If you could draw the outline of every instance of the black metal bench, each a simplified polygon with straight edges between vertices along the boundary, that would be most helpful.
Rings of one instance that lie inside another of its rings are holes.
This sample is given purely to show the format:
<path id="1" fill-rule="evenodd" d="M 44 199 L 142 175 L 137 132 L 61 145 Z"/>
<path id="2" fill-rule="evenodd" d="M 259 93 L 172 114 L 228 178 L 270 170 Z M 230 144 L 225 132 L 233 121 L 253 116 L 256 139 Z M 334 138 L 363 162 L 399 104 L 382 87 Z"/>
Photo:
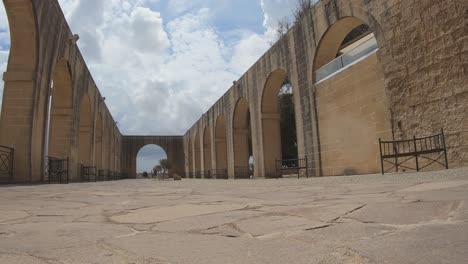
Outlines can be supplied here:
<path id="1" fill-rule="evenodd" d="M 277 160 L 276 163 L 276 174 L 277 178 L 282 178 L 287 175 L 295 175 L 299 178 L 303 175 L 308 178 L 309 177 L 308 170 L 308 161 L 306 156 L 305 158 L 299 159 Z"/>
<path id="2" fill-rule="evenodd" d="M 9 147 L 4 146 L 0 146 L 0 183 L 11 183 L 13 180 L 13 171 L 14 153 L 14 149 Z"/>
<path id="3" fill-rule="evenodd" d="M 434 164 L 438 164 L 448 169 L 448 165 L 447 150 L 445 142 L 444 130 L 442 129 L 440 134 L 418 138 L 414 136 L 413 139 L 406 140 L 384 141 L 380 138 L 379 140 L 381 163 L 381 167 L 382 175 L 395 169 L 395 172 L 399 172 L 401 169 L 413 171 L 420 171 Z M 386 163 L 390 165 L 390 168 L 385 168 Z"/>
<path id="4" fill-rule="evenodd" d="M 234 179 L 252 179 L 253 177 L 253 168 L 252 168 L 249 166 L 239 166 L 234 168 Z"/>

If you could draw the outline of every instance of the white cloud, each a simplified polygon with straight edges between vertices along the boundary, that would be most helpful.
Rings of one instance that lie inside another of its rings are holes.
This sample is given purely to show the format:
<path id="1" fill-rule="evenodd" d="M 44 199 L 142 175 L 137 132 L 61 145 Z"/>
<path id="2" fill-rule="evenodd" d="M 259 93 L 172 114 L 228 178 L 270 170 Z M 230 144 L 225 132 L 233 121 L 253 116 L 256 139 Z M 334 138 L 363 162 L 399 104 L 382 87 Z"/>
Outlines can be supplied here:
<path id="1" fill-rule="evenodd" d="M 226 32 L 218 32 L 212 16 L 223 16 L 217 12 L 230 1 L 224 0 L 192 1 L 168 0 L 168 7 L 172 13 L 179 13 L 170 21 L 164 21 L 160 13 L 150 9 L 158 5 L 160 0 L 59 0 L 73 32 L 80 35 L 79 46 L 95 80 L 109 107 L 124 134 L 182 134 L 231 86 L 232 82 L 244 73 L 269 47 L 268 43 L 273 37 L 272 31 L 277 19 L 291 13 L 290 0 L 261 0 L 264 19 L 265 33 L 259 34 L 248 28 L 241 28 Z M 0 51 L 0 70 L 4 70 L 8 51 Z M 0 23 L 6 19 L 3 8 L 0 8 Z M 4 37 L 5 33 L 0 33 L 0 44 Z"/>

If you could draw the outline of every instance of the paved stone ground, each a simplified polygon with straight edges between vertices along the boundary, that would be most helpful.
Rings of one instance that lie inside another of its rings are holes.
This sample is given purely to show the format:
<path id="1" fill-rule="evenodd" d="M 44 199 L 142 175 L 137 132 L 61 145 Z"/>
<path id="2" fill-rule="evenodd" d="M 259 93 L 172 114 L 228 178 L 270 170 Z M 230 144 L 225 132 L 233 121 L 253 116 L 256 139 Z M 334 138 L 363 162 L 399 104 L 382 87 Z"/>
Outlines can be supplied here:
<path id="1" fill-rule="evenodd" d="M 468 168 L 456 170 L 400 175 L 380 175 L 303 179 L 218 181 L 214 180 L 183 180 L 182 182 L 143 180 L 82 184 L 0 187 L 0 263 L 216 263 L 425 263 L 468 263 Z"/>

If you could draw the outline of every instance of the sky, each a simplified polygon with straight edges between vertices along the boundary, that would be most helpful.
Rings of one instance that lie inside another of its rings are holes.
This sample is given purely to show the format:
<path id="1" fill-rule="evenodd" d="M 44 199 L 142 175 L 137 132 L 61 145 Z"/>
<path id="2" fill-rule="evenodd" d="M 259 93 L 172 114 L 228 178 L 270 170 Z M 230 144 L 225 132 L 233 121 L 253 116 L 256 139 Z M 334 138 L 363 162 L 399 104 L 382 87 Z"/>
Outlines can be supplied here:
<path id="1" fill-rule="evenodd" d="M 274 29 L 278 20 L 285 17 L 291 19 L 297 0 L 59 0 L 63 11 L 74 34 L 78 34 L 80 38 L 78 45 L 97 85 L 122 133 L 128 135 L 183 135 L 230 87 L 233 81 L 237 79 L 253 65 L 269 48 L 277 36 Z M 0 72 L 5 72 L 10 44 L 9 30 L 4 7 L 0 3 Z M 140 156 L 158 161 L 162 154 L 160 150 L 157 155 L 149 157 L 151 151 L 142 151 Z M 142 167 L 151 168 L 155 165 L 147 162 Z M 3 94 L 3 81 L 0 81 L 0 94 Z"/>

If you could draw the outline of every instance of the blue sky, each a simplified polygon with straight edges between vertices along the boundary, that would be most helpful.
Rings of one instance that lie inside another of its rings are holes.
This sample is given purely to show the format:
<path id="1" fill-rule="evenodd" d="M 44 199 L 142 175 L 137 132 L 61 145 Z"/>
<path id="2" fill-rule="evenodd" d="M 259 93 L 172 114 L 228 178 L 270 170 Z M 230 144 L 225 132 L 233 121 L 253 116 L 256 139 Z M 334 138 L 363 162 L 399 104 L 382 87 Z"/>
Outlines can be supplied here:
<path id="1" fill-rule="evenodd" d="M 233 81 L 238 79 L 270 46 L 276 36 L 274 28 L 279 18 L 290 17 L 297 0 L 83 0 L 58 0 L 73 32 L 81 36 L 78 45 L 102 94 L 108 99 L 106 101 L 123 134 L 154 135 L 182 135 L 229 88 Z M 9 41 L 9 31 L 4 7 L 0 4 L 0 71 L 5 71 L 8 57 Z M 155 165 L 147 162 L 143 166 L 145 170 Z M 159 152 L 152 159 L 157 161 L 163 153 Z M 0 94 L 3 94 L 3 82 L 0 82 Z M 145 150 L 141 156 L 149 157 Z"/>

